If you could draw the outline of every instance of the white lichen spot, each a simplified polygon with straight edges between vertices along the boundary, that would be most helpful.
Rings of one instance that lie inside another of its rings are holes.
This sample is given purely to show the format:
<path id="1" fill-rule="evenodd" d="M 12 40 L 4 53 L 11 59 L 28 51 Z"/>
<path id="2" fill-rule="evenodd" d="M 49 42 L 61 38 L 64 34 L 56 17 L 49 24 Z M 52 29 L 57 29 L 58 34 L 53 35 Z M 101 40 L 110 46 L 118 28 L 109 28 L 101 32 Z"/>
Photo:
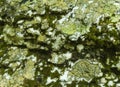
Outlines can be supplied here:
<path id="1" fill-rule="evenodd" d="M 110 87 L 113 87 L 115 83 L 113 81 L 109 81 L 107 85 Z"/>
<path id="2" fill-rule="evenodd" d="M 97 84 L 101 87 L 107 87 L 103 84 Z"/>
<path id="3" fill-rule="evenodd" d="M 94 1 L 95 0 L 91 0 L 87 2 L 90 4 L 94 2 Z"/>
<path id="4" fill-rule="evenodd" d="M 64 53 L 59 53 L 61 54 L 53 53 L 51 54 L 52 58 L 53 59 L 48 59 L 48 61 L 56 64 L 60 64 L 64 63 L 64 62 L 72 57 L 72 53 L 68 52 Z"/>
<path id="5" fill-rule="evenodd" d="M 19 24 L 20 24 L 24 22 L 24 20 L 20 20 L 16 23 Z"/>
<path id="6" fill-rule="evenodd" d="M 7 73 L 6 73 L 2 76 L 4 77 L 8 80 L 12 77 Z"/>
<path id="7" fill-rule="evenodd" d="M 73 35 L 69 36 L 69 39 L 72 41 L 77 41 L 80 36 L 81 36 L 80 32 L 75 32 Z"/>
<path id="8" fill-rule="evenodd" d="M 25 35 L 20 32 L 17 32 L 17 36 L 21 38 Z"/>
<path id="9" fill-rule="evenodd" d="M 57 78 L 51 79 L 53 78 L 49 77 L 47 79 L 46 85 L 50 84 L 50 83 L 58 81 L 57 80 Z"/>
<path id="10" fill-rule="evenodd" d="M 101 84 L 103 84 L 107 83 L 107 81 L 104 77 L 102 78 L 101 79 Z"/>
<path id="11" fill-rule="evenodd" d="M 112 81 L 117 82 L 118 82 L 118 80 L 120 79 L 116 78 Z"/>
<path id="12" fill-rule="evenodd" d="M 66 70 L 60 77 L 60 80 L 63 81 L 68 81 L 68 73 L 70 73 Z"/>
<path id="13" fill-rule="evenodd" d="M 72 67 L 74 64 L 72 61 L 69 61 L 68 64 Z"/>
<path id="14" fill-rule="evenodd" d="M 68 52 L 66 52 L 66 53 L 62 55 L 67 58 L 66 59 L 66 60 L 70 59 L 72 57 L 72 53 Z"/>
<path id="15" fill-rule="evenodd" d="M 40 34 L 39 30 L 35 30 L 34 28 L 29 28 L 27 31 L 27 32 L 32 34 L 39 35 Z"/>
<path id="16" fill-rule="evenodd" d="M 78 44 L 77 46 L 77 50 L 79 53 L 83 50 L 81 49 L 84 49 L 84 46 L 82 44 Z"/>
<path id="17" fill-rule="evenodd" d="M 75 10 L 76 10 L 80 7 L 76 6 L 72 9 L 72 11 L 67 14 L 67 15 L 62 18 L 62 19 L 58 20 L 58 21 L 61 25 L 64 21 L 68 20 L 69 17 L 73 14 L 74 14 Z"/>
<path id="18" fill-rule="evenodd" d="M 38 16 L 36 16 L 35 19 L 37 22 L 41 22 L 41 18 Z"/>
<path id="19" fill-rule="evenodd" d="M 116 87 L 120 87 L 120 83 L 118 83 L 117 82 Z"/>
<path id="20" fill-rule="evenodd" d="M 33 12 L 30 10 L 26 13 L 30 16 L 32 16 Z"/>
<path id="21" fill-rule="evenodd" d="M 116 65 L 116 66 L 118 69 L 119 71 L 120 69 L 120 60 Z"/>
<path id="22" fill-rule="evenodd" d="M 57 72 L 56 71 L 60 74 L 62 70 L 57 67 L 53 67 L 51 71 L 51 73 Z"/>
<path id="23" fill-rule="evenodd" d="M 43 63 L 41 62 L 40 61 L 39 66 L 43 66 Z"/>

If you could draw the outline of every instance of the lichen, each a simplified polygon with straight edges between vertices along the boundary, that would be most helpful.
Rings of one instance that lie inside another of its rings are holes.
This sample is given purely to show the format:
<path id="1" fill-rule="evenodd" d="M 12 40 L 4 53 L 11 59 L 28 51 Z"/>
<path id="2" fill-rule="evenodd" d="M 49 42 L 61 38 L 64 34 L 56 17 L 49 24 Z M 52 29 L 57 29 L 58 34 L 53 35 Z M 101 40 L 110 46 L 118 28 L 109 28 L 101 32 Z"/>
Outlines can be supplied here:
<path id="1" fill-rule="evenodd" d="M 9 50 L 8 55 L 7 53 L 5 57 L 8 57 L 8 59 L 6 58 L 2 63 L 1 61 L 1 65 L 5 66 L 6 68 L 6 69 L 4 68 L 2 73 L 1 71 L 0 80 L 1 78 L 0 82 L 0 86 L 3 87 L 9 87 L 7 86 L 12 87 L 19 87 L 17 86 L 22 87 L 24 85 L 24 81 L 25 79 L 34 80 L 35 69 L 34 66 L 36 59 L 37 58 L 33 56 L 29 56 L 27 57 L 28 52 L 27 49 L 18 49 L 17 47 L 13 47 L 10 49 Z M 27 59 L 25 66 L 23 65 L 22 65 L 25 61 Z"/>
<path id="2" fill-rule="evenodd" d="M 52 63 L 57 64 L 63 64 L 64 62 L 72 57 L 72 54 L 69 52 L 65 52 L 67 53 L 59 53 L 61 54 L 53 53 L 51 54 L 52 58 L 53 59 L 48 60 Z"/>
<path id="3" fill-rule="evenodd" d="M 72 69 L 69 73 L 69 77 L 70 75 L 72 79 L 72 77 L 76 79 L 74 80 L 84 80 L 88 82 L 89 82 L 94 78 L 98 76 L 101 72 L 101 70 L 99 66 L 100 65 L 89 63 L 92 62 L 86 59 L 81 59 L 77 61 L 76 60 L 76 64 L 75 62 L 73 66 L 72 65 Z"/>
<path id="4" fill-rule="evenodd" d="M 7 24 L 3 30 L 4 35 L 3 33 L 4 39 L 4 41 L 8 43 L 9 44 L 22 45 L 24 41 L 24 34 L 22 33 L 23 31 L 23 29 L 18 28 L 14 28 L 8 25 Z"/>
<path id="5" fill-rule="evenodd" d="M 120 37 L 119 39 L 120 33 L 120 0 L 1 0 L 0 3 L 0 48 L 0 87 L 89 87 L 104 87 L 102 86 L 109 87 L 115 87 L 120 86 L 119 80 L 120 78 L 119 72 L 120 74 Z"/>

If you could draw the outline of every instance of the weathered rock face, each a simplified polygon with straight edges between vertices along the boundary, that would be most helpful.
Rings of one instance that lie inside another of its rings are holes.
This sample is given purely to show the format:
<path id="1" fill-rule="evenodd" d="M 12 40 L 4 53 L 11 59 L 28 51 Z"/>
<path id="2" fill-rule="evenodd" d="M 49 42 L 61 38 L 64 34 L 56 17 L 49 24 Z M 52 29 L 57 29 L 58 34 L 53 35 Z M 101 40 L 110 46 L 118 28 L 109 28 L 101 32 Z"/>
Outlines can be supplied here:
<path id="1" fill-rule="evenodd" d="M 95 87 L 102 86 L 100 87 L 106 86 L 115 87 L 115 86 L 119 87 L 120 85 L 119 81 L 120 77 L 119 72 L 120 74 L 120 37 L 119 39 L 120 33 L 120 0 L 1 0 L 0 3 L 0 86 L 3 87 L 76 87 L 84 87 L 88 86 Z"/>

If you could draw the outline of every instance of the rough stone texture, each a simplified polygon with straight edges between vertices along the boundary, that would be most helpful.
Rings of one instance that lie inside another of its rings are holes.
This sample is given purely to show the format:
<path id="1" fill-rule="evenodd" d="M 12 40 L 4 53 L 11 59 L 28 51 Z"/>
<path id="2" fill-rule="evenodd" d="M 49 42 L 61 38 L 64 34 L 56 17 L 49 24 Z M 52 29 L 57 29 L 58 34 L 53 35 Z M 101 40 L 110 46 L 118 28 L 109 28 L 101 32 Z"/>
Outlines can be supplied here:
<path id="1" fill-rule="evenodd" d="M 86 86 L 93 87 L 120 87 L 120 74 L 119 76 L 120 70 L 120 25 L 120 0 L 0 0 L 0 87 L 88 87 Z M 99 76 L 95 75 L 99 72 Z"/>

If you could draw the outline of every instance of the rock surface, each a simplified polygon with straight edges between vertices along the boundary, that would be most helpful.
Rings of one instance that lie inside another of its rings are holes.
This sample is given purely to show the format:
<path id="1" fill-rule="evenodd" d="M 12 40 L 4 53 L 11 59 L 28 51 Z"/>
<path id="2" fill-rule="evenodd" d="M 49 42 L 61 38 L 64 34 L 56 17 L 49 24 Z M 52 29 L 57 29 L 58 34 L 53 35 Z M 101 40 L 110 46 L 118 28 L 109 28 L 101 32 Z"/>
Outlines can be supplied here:
<path id="1" fill-rule="evenodd" d="M 120 70 L 120 32 L 120 0 L 1 0 L 0 3 L 0 87 L 88 87 L 86 86 L 93 87 L 120 87 L 120 74 L 119 76 Z"/>

